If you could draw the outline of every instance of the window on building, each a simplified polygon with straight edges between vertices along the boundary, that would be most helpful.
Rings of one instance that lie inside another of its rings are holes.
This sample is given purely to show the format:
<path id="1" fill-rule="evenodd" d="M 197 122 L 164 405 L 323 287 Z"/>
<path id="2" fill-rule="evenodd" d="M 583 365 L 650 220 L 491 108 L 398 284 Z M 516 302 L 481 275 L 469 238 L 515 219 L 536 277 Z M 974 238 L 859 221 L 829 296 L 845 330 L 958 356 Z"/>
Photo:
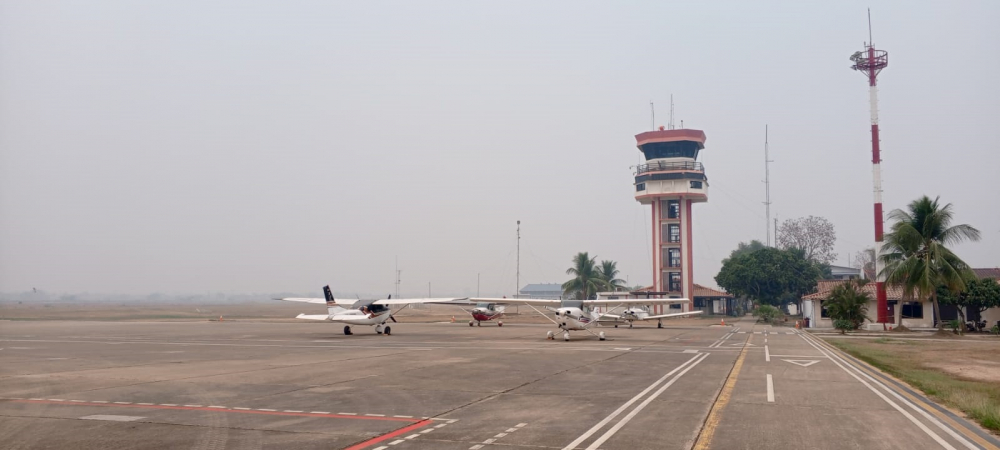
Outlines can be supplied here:
<path id="1" fill-rule="evenodd" d="M 637 183 L 636 186 L 636 191 L 644 191 L 645 189 L 645 184 L 643 183 Z"/>
<path id="2" fill-rule="evenodd" d="M 666 203 L 666 218 L 671 219 L 679 219 L 680 211 L 680 204 L 679 200 L 667 200 Z"/>
<path id="3" fill-rule="evenodd" d="M 702 308 L 706 307 L 706 302 L 705 298 L 701 298 L 697 297 L 693 300 L 693 307 L 696 308 Z"/>
<path id="4" fill-rule="evenodd" d="M 826 302 L 821 302 L 821 318 L 830 318 L 826 304 Z"/>
<path id="5" fill-rule="evenodd" d="M 680 248 L 668 248 L 667 251 L 667 266 L 672 268 L 681 267 L 681 255 Z"/>
<path id="6" fill-rule="evenodd" d="M 681 309 L 682 305 L 677 303 L 673 303 L 675 304 L 670 304 L 670 309 Z"/>
<path id="7" fill-rule="evenodd" d="M 702 189 L 703 187 L 703 182 L 701 181 L 690 181 L 690 187 L 693 189 Z"/>
<path id="8" fill-rule="evenodd" d="M 667 242 L 674 243 L 680 243 L 680 224 L 667 224 L 668 231 Z"/>
<path id="9" fill-rule="evenodd" d="M 682 291 L 681 284 L 681 272 L 670 272 L 668 276 L 668 291 Z"/>
<path id="10" fill-rule="evenodd" d="M 920 302 L 903 302 L 901 312 L 903 318 L 914 318 L 923 319 L 923 304 Z"/>

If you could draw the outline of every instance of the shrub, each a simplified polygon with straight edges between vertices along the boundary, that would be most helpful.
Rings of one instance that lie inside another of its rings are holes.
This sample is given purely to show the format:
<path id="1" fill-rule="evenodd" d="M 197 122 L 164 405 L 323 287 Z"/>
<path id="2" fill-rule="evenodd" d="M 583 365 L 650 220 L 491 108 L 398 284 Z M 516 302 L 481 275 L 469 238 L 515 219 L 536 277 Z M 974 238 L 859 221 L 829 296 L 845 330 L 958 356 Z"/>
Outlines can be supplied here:
<path id="1" fill-rule="evenodd" d="M 781 315 L 780 310 L 774 306 L 768 305 L 761 305 L 753 311 L 753 316 L 758 318 L 766 323 L 771 323 Z"/>
<path id="2" fill-rule="evenodd" d="M 855 323 L 853 321 L 845 319 L 834 319 L 833 322 L 833 327 L 841 331 L 841 334 L 845 334 L 847 330 L 852 330 L 856 329 Z"/>
<path id="3" fill-rule="evenodd" d="M 857 329 L 865 322 L 870 297 L 860 289 L 860 284 L 854 281 L 849 281 L 834 288 L 824 303 L 831 319 L 833 319 L 835 328 L 840 329 L 843 331 Z M 836 325 L 838 320 L 848 321 L 851 325 L 847 328 L 842 328 Z"/>
<path id="4" fill-rule="evenodd" d="M 948 323 L 949 328 L 955 333 L 959 333 L 960 330 L 963 325 L 962 322 L 956 319 L 957 320 L 950 320 Z"/>

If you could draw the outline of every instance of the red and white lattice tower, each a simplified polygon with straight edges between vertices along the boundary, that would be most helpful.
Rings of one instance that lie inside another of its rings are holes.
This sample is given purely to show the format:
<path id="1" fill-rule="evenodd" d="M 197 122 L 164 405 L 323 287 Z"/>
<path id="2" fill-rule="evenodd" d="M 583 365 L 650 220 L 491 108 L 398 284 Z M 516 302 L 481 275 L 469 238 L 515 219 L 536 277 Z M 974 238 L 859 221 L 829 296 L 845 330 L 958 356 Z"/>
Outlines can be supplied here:
<path id="1" fill-rule="evenodd" d="M 878 256 L 880 255 L 883 241 L 883 228 L 884 220 L 883 215 L 880 164 L 881 163 L 878 118 L 877 91 L 877 76 L 888 64 L 887 52 L 882 50 L 876 50 L 869 41 L 865 46 L 865 50 L 854 53 L 850 59 L 854 64 L 851 68 L 867 75 L 870 89 L 871 133 L 872 151 L 874 198 L 875 251 L 875 265 L 877 301 L 877 323 L 890 323 L 889 310 L 885 287 L 885 279 L 881 272 L 883 268 Z"/>

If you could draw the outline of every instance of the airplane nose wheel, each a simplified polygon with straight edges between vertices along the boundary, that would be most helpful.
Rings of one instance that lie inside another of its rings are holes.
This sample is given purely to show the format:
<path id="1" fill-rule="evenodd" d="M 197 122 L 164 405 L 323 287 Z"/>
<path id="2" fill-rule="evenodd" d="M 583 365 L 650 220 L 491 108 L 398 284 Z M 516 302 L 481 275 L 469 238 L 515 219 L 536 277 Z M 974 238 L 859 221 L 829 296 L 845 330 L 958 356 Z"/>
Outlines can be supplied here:
<path id="1" fill-rule="evenodd" d="M 380 335 L 383 334 L 383 325 L 381 324 L 377 325 L 376 325 L 375 329 L 376 333 Z"/>
<path id="2" fill-rule="evenodd" d="M 501 327 L 503 326 L 503 322 L 502 321 L 498 321 L 498 326 Z"/>
<path id="3" fill-rule="evenodd" d="M 598 336 L 600 341 L 605 341 L 606 339 L 605 333 L 603 331 L 601 332 L 600 332 Z"/>
<path id="4" fill-rule="evenodd" d="M 352 335 L 351 327 L 349 326 L 345 326 L 344 329 L 344 334 L 347 335 Z"/>
<path id="5" fill-rule="evenodd" d="M 547 332 L 546 337 L 549 340 L 554 340 L 554 337 L 555 333 L 551 330 Z"/>
<path id="6" fill-rule="evenodd" d="M 658 321 L 658 323 L 657 328 L 662 329 L 663 327 L 662 321 Z"/>
<path id="7" fill-rule="evenodd" d="M 569 341 L 570 339 L 570 334 L 568 332 L 564 332 L 563 337 L 564 341 Z"/>

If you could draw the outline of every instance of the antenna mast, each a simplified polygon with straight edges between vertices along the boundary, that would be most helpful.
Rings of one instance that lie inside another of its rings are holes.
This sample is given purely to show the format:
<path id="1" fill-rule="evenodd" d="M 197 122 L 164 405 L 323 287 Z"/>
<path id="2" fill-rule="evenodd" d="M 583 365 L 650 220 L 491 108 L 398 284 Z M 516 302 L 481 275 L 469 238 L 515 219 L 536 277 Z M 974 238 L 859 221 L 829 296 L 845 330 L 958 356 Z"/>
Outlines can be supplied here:
<path id="1" fill-rule="evenodd" d="M 401 270 L 398 269 L 398 256 L 396 256 L 396 261 L 395 268 L 396 266 L 395 275 L 396 275 L 395 280 L 395 294 L 396 298 L 399 298 L 400 276 Z"/>
<path id="2" fill-rule="evenodd" d="M 651 130 L 655 130 L 656 129 L 655 124 L 655 113 L 654 104 L 652 100 L 650 101 L 651 117 Z"/>
<path id="3" fill-rule="evenodd" d="M 670 113 L 669 117 L 668 128 L 669 130 L 673 130 L 675 129 L 674 120 L 674 106 L 673 97 L 671 93 L 670 100 Z"/>
<path id="4" fill-rule="evenodd" d="M 514 298 L 519 298 L 519 258 L 520 250 L 519 252 L 520 234 L 520 220 L 517 220 L 517 255 L 516 278 L 516 288 L 514 294 Z"/>
<path id="5" fill-rule="evenodd" d="M 767 227 L 766 238 L 767 246 L 771 246 L 771 230 L 770 207 L 771 203 L 770 194 L 769 167 L 769 163 L 774 161 L 769 159 L 768 127 L 767 123 L 765 126 L 765 189 L 766 199 L 764 203 L 766 208 L 766 229 Z M 777 228 L 775 225 L 775 235 Z"/>

